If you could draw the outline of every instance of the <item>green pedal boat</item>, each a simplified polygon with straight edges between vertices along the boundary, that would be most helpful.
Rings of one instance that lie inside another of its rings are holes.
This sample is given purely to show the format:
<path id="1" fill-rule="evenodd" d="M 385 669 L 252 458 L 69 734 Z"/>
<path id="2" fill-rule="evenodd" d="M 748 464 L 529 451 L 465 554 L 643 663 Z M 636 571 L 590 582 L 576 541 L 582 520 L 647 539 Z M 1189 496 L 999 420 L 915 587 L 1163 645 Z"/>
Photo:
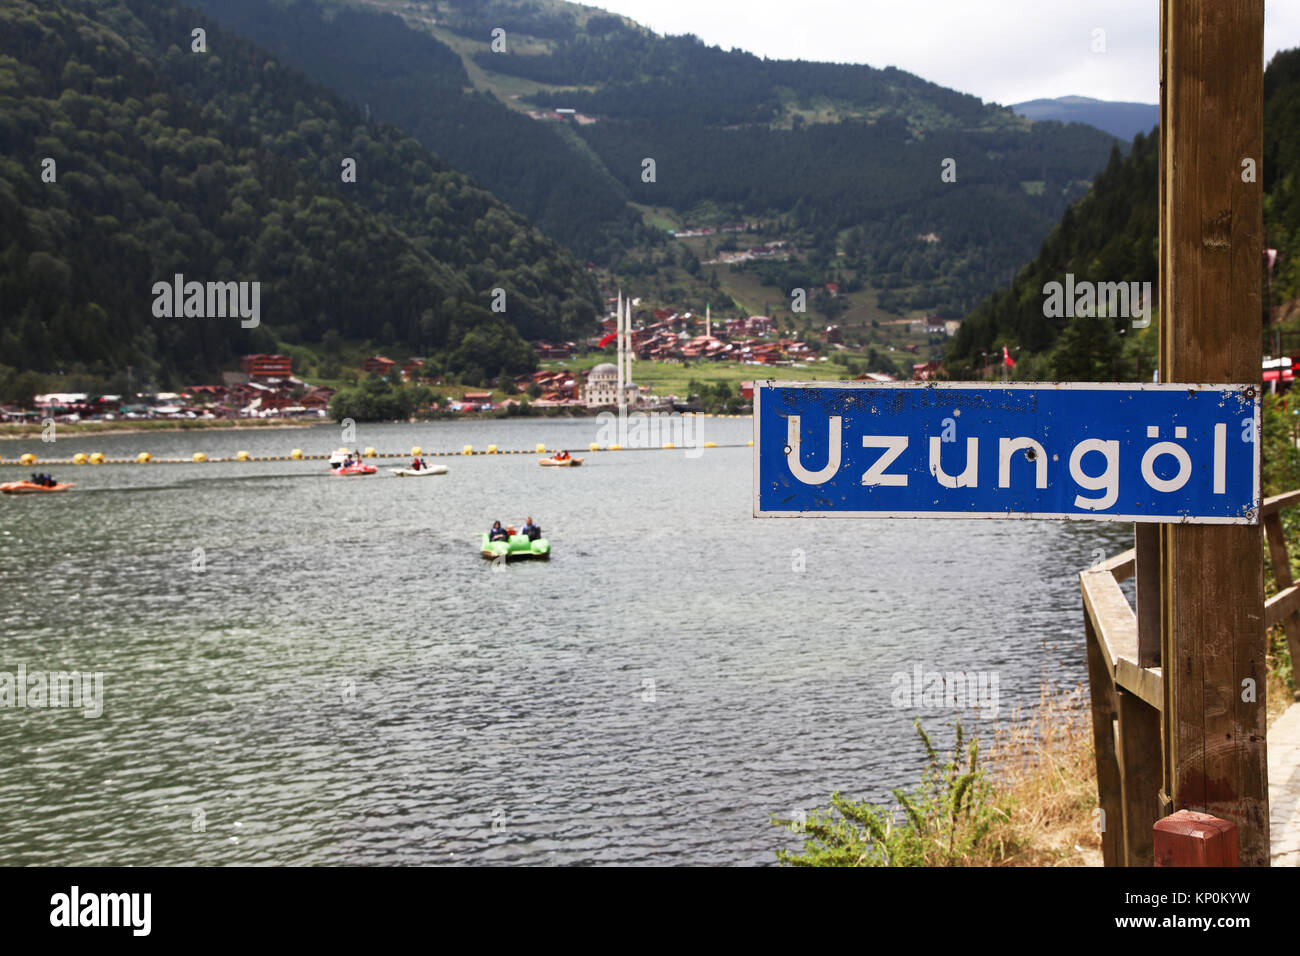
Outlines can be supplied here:
<path id="1" fill-rule="evenodd" d="M 518 534 L 511 535 L 508 541 L 490 541 L 487 533 L 480 533 L 481 555 L 488 559 L 504 558 L 510 560 L 533 558 L 538 559 L 548 559 L 550 552 L 549 541 L 545 538 L 530 540 L 527 536 Z"/>

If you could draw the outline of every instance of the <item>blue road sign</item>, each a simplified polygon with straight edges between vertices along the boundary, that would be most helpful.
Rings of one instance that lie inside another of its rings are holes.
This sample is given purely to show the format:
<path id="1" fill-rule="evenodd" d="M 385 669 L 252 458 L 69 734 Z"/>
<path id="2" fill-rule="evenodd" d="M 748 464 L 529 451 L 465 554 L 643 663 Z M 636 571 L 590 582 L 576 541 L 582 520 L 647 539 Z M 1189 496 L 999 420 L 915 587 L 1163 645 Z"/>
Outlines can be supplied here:
<path id="1" fill-rule="evenodd" d="M 792 382 L 754 383 L 755 516 L 1023 518 L 1214 524 L 1254 524 L 1258 522 L 1260 389 L 1249 385 Z"/>

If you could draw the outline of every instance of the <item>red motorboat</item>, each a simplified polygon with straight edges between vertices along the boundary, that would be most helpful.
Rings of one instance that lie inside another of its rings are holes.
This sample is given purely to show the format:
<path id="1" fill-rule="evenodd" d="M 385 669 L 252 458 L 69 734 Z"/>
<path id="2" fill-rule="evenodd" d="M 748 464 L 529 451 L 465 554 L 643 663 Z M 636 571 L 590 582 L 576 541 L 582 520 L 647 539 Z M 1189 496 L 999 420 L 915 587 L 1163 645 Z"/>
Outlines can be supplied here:
<path id="1" fill-rule="evenodd" d="M 0 485 L 0 492 L 10 495 L 25 494 L 35 494 L 59 492 L 65 492 L 76 485 L 72 483 L 57 483 L 50 485 L 39 484 L 31 481 L 25 481 L 8 482 Z"/>
<path id="2" fill-rule="evenodd" d="M 330 470 L 330 474 L 338 476 L 369 475 L 374 474 L 378 471 L 376 466 L 367 464 L 357 464 L 336 468 Z"/>

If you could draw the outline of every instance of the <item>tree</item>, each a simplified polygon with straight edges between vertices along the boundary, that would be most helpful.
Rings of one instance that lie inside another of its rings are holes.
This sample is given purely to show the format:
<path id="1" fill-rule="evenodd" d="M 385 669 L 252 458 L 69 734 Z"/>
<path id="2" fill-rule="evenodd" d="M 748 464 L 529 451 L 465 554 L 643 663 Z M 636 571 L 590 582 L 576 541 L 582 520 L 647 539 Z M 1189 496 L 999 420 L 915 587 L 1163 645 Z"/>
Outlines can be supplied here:
<path id="1" fill-rule="evenodd" d="M 1113 381 L 1116 377 L 1115 365 L 1121 353 L 1121 345 L 1112 318 L 1074 316 L 1059 337 L 1052 355 L 1052 364 L 1060 381 Z"/>

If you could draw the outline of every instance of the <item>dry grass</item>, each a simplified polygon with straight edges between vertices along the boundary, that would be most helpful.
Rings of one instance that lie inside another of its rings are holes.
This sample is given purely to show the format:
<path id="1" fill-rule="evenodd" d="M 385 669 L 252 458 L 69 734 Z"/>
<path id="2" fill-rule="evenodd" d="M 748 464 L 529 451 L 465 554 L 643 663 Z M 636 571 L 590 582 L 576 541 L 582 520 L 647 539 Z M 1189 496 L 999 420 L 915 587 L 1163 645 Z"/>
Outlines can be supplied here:
<path id="1" fill-rule="evenodd" d="M 1091 720 L 1087 688 L 1081 685 L 1066 694 L 1049 684 L 1042 687 L 1037 713 L 1030 719 L 1021 721 L 1018 713 L 995 733 L 985 758 L 1007 820 L 993 830 L 986 844 L 990 854 L 982 865 L 1015 866 L 1100 866 L 1100 838 L 1093 828 L 1097 791 Z"/>

